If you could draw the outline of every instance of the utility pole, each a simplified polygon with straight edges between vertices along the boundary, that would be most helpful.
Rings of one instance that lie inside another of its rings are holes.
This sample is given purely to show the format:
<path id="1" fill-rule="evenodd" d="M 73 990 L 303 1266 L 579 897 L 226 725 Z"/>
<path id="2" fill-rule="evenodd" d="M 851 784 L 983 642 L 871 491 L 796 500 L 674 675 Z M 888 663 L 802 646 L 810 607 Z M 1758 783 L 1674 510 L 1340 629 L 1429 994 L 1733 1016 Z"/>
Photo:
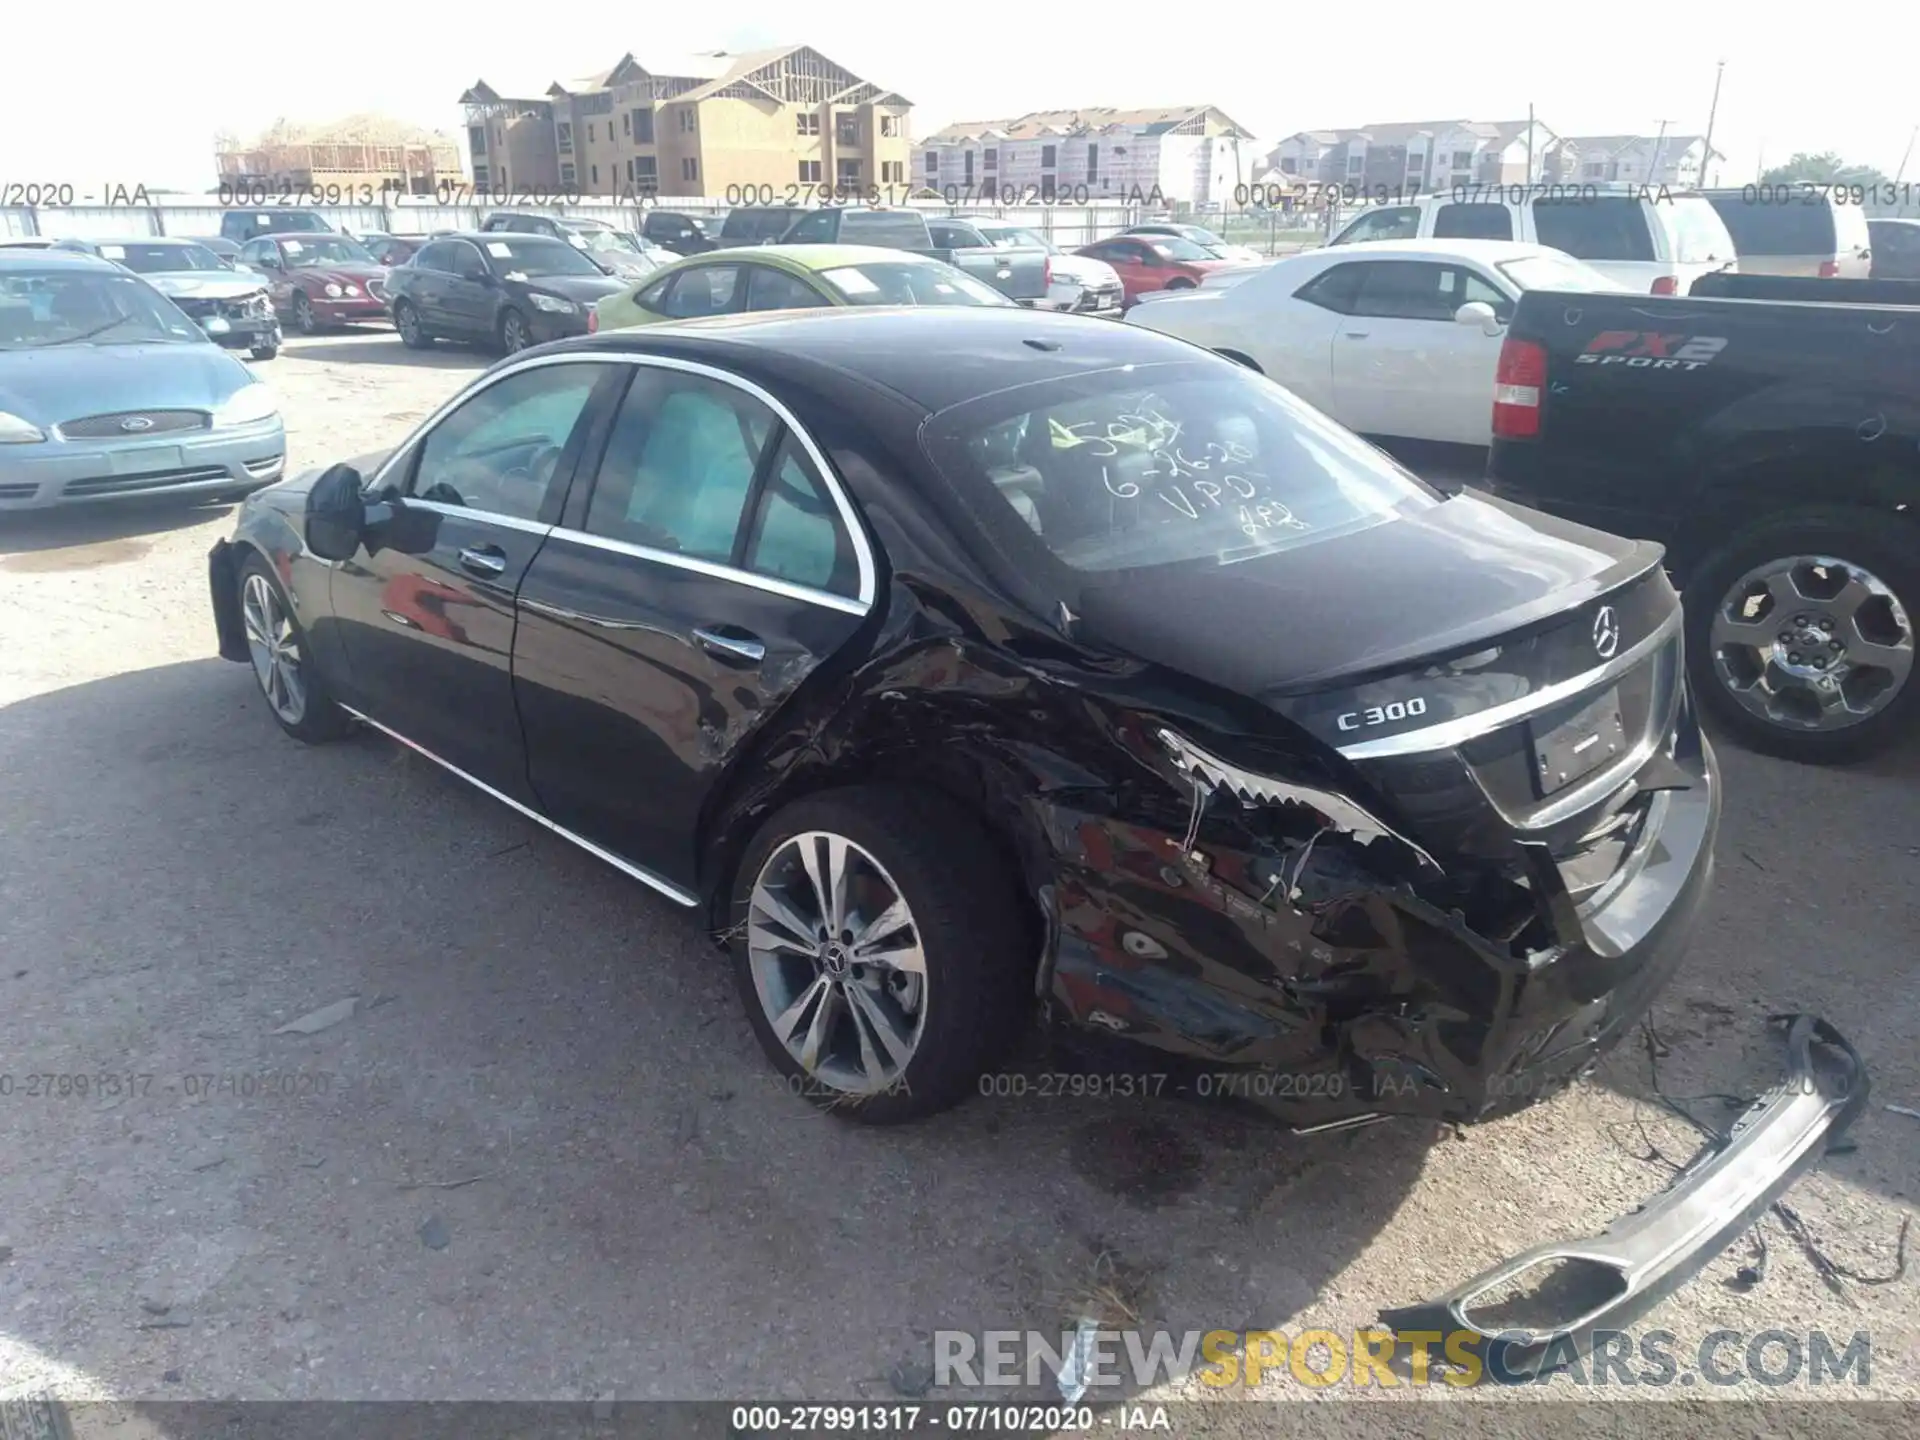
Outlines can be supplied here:
<path id="1" fill-rule="evenodd" d="M 1725 65 L 1725 60 L 1717 62 L 1716 75 L 1706 128 L 1705 141 L 1705 153 L 1702 158 L 1702 177 L 1705 181 L 1711 166 L 1714 154 L 1712 144 L 1713 135 L 1717 113 L 1717 107 Z"/>
<path id="2" fill-rule="evenodd" d="M 1913 150 L 1916 137 L 1920 137 L 1920 126 L 1916 126 L 1910 137 L 1894 179 L 1894 185 L 1898 185 L 1904 176 L 1904 172 Z"/>
<path id="3" fill-rule="evenodd" d="M 1664 147 L 1664 136 L 1670 121 L 1666 119 L 1661 119 L 1655 148 L 1649 168 L 1649 173 L 1646 179 L 1648 183 L 1657 185 L 1660 161 Z"/>
<path id="4" fill-rule="evenodd" d="M 1527 137 L 1527 173 L 1526 180 L 1529 185 L 1533 184 L 1536 178 L 1533 166 L 1533 140 L 1535 120 L 1534 104 L 1530 101 L 1528 112 Z"/>

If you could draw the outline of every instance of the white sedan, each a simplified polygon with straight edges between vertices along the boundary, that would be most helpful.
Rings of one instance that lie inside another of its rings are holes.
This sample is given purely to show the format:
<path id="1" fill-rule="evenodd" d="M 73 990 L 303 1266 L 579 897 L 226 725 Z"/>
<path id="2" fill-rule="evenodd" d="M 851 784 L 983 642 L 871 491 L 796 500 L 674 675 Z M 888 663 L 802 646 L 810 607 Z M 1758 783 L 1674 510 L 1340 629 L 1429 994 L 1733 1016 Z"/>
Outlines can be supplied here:
<path id="1" fill-rule="evenodd" d="M 1144 297 L 1127 315 L 1127 321 L 1204 346 L 1266 374 L 1352 430 L 1368 435 L 1482 447 L 1489 445 L 1495 376 L 1504 333 L 1520 293 L 1529 289 L 1612 291 L 1622 287 L 1560 251 L 1511 241 L 1434 240 L 1382 242 L 1304 252 L 1249 271 L 1226 284 Z"/>

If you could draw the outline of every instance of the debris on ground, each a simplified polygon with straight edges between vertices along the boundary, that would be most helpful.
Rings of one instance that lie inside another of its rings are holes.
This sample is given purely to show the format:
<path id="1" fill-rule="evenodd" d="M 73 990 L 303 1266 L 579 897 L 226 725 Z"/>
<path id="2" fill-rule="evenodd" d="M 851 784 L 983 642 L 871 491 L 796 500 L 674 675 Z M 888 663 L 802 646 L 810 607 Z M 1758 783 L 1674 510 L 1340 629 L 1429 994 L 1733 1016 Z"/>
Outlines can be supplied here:
<path id="1" fill-rule="evenodd" d="M 1087 1375 L 1093 1361 L 1100 1328 L 1099 1321 L 1083 1316 L 1077 1322 L 1073 1340 L 1063 1361 L 1057 1379 L 1058 1390 L 1063 1401 L 1069 1405 L 1077 1404 L 1088 1388 Z"/>
<path id="2" fill-rule="evenodd" d="M 918 1399 L 925 1397 L 932 1390 L 935 1376 L 931 1366 L 917 1360 L 908 1360 L 897 1363 L 888 1370 L 886 1381 L 896 1393 L 905 1398 Z"/>
<path id="3" fill-rule="evenodd" d="M 301 1016 L 274 1030 L 273 1034 L 288 1034 L 313 1035 L 343 1021 L 353 1014 L 359 1002 L 359 996 L 350 996 Z"/>
<path id="4" fill-rule="evenodd" d="M 1920 1120 L 1920 1109 L 1911 1108 L 1893 1104 L 1886 1104 L 1883 1108 L 1889 1112 Z"/>
<path id="5" fill-rule="evenodd" d="M 432 1215 L 419 1228 L 419 1237 L 426 1247 L 433 1250 L 444 1250 L 450 1243 L 450 1232 L 445 1222 L 437 1215 Z"/>

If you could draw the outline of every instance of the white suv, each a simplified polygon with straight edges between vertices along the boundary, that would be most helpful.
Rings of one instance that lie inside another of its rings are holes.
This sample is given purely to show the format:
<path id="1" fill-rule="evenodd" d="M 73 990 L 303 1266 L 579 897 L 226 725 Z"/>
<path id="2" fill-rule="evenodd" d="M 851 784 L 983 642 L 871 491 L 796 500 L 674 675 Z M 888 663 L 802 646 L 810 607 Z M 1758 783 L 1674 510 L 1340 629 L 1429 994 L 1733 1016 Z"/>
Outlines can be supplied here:
<path id="1" fill-rule="evenodd" d="M 1405 204 L 1373 207 L 1360 214 L 1330 241 L 1334 245 L 1393 239 L 1497 239 L 1548 246 L 1575 257 L 1619 284 L 1642 293 L 1686 295 L 1699 275 L 1737 268 L 1734 243 L 1715 207 L 1703 195 L 1648 187 L 1567 184 L 1461 186 Z"/>

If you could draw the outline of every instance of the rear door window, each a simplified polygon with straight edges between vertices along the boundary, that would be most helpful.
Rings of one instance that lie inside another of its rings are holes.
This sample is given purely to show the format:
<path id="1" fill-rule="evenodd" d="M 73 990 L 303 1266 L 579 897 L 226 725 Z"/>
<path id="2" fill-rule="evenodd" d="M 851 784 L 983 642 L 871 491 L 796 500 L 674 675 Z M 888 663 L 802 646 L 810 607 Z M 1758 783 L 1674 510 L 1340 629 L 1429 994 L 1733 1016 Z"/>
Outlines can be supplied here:
<path id="1" fill-rule="evenodd" d="M 1352 314 L 1367 270 L 1372 267 L 1361 263 L 1335 265 L 1314 278 L 1295 293 L 1295 297 L 1338 314 Z"/>
<path id="2" fill-rule="evenodd" d="M 1353 314 L 1415 320 L 1451 321 L 1462 300 L 1454 297 L 1462 293 L 1461 272 L 1455 267 L 1417 261 L 1385 261 L 1368 264 Z"/>
<path id="3" fill-rule="evenodd" d="M 926 223 L 916 212 L 871 212 L 849 211 L 841 216 L 839 238 L 842 242 L 912 250 L 928 246 Z"/>
<path id="4" fill-rule="evenodd" d="M 1462 203 L 1442 205 L 1436 213 L 1433 235 L 1438 238 L 1454 238 L 1512 240 L 1514 236 L 1511 211 L 1504 203 Z"/>
<path id="5" fill-rule="evenodd" d="M 732 265 L 712 265 L 693 268 L 679 273 L 659 312 L 672 318 L 691 319 L 731 312 L 737 308 L 741 290 L 739 268 Z"/>
<path id="6" fill-rule="evenodd" d="M 831 303 L 811 285 L 794 275 L 763 265 L 748 266 L 749 282 L 748 309 L 757 311 L 820 307 Z"/>
<path id="7" fill-rule="evenodd" d="M 1638 196 L 1542 197 L 1531 202 L 1537 242 L 1587 261 L 1653 261 L 1657 259 L 1643 202 Z"/>

